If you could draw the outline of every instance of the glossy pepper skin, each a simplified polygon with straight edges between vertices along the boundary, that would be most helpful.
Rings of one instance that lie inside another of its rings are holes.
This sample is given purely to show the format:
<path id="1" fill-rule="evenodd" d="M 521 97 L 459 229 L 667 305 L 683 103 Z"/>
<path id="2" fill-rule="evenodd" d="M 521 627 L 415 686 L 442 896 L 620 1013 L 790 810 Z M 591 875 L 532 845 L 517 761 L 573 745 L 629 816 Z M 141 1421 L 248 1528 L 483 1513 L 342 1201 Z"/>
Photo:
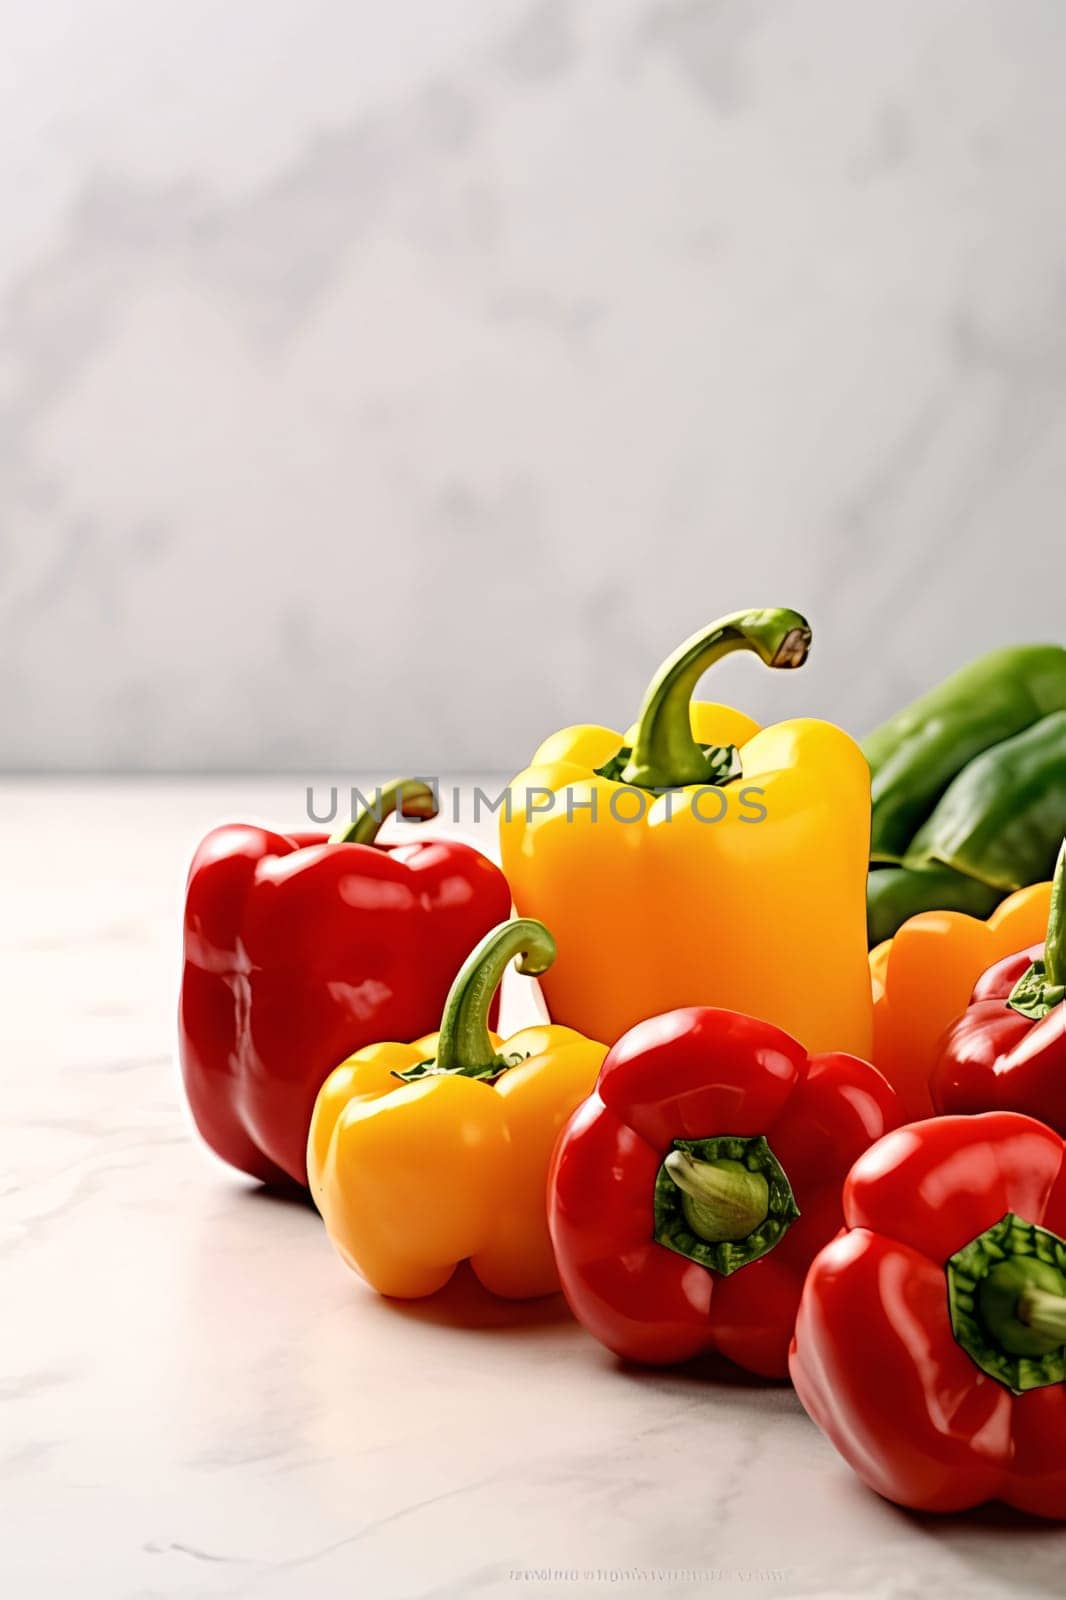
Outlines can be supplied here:
<path id="1" fill-rule="evenodd" d="M 1033 645 L 994 651 L 969 664 L 900 712 L 861 742 L 871 768 L 873 809 L 868 904 L 869 942 L 872 947 L 891 937 L 907 918 L 927 910 L 952 910 L 985 918 L 1007 893 L 1050 877 L 1066 807 L 1066 650 L 1059 646 Z"/>
<path id="2" fill-rule="evenodd" d="M 626 737 L 600 726 L 572 727 L 548 739 L 510 789 L 510 812 L 501 814 L 501 857 L 520 913 L 544 918 L 557 934 L 559 957 L 544 983 L 553 1018 L 611 1042 L 644 1018 L 693 1002 L 721 1006 L 764 1018 L 794 1034 L 810 1050 L 840 1049 L 868 1057 L 872 1040 L 872 1010 L 866 952 L 865 897 L 869 827 L 869 772 L 852 738 L 828 723 L 802 718 L 762 729 L 742 713 L 719 705 L 689 703 L 701 675 L 727 651 L 749 650 L 774 669 L 802 665 L 811 631 L 796 612 L 772 609 L 728 616 L 687 641 L 656 673 L 637 724 Z"/>
<path id="3" fill-rule="evenodd" d="M 1050 905 L 1051 883 L 1042 883 L 1019 891 L 1002 902 L 985 921 L 956 912 L 932 911 L 909 918 L 892 938 L 870 952 L 874 1005 L 874 1042 L 872 1060 L 898 1092 L 908 1120 L 930 1117 L 934 1110 L 929 1083 L 944 1032 L 966 1008 L 976 982 L 987 968 L 1017 950 L 1033 945 L 1043 935 Z"/>
<path id="4" fill-rule="evenodd" d="M 937 1110 L 954 1114 L 1009 1109 L 1036 1117 L 1066 1137 L 1066 844 L 1056 870 L 1044 943 L 1006 957 L 983 974 L 976 985 L 968 1008 L 945 1034 L 930 1080 L 931 1095 Z"/>
<path id="5" fill-rule="evenodd" d="M 488 934 L 459 973 L 446 1002 L 440 1033 L 407 1043 L 381 1043 L 361 1049 L 326 1078 L 315 1107 L 308 1145 L 311 1192 L 342 1258 L 379 1293 L 400 1298 L 426 1297 L 444 1286 L 464 1259 L 487 1289 L 502 1297 L 527 1298 L 555 1292 L 559 1285 L 547 1230 L 545 1186 L 549 1157 L 560 1127 L 594 1082 L 606 1048 L 564 1027 L 534 1025 L 503 1041 L 486 1029 L 487 1006 L 508 961 L 520 953 L 519 971 L 538 976 L 554 957 L 554 942 L 541 923 L 517 919 Z"/>
<path id="6" fill-rule="evenodd" d="M 872 861 L 902 862 L 915 835 L 952 782 L 975 757 L 1025 731 L 1050 714 L 1066 710 L 1066 648 L 1049 645 L 1029 645 L 992 651 L 963 667 L 899 712 L 861 741 L 873 775 Z"/>
<path id="7" fill-rule="evenodd" d="M 593 1094 L 577 1109 L 556 1147 L 549 1179 L 549 1223 L 563 1288 L 574 1315 L 600 1341 L 622 1358 L 653 1365 L 680 1362 L 710 1349 L 764 1377 L 783 1377 L 805 1273 L 814 1255 L 841 1226 L 841 1187 L 853 1159 L 898 1121 L 898 1102 L 883 1078 L 865 1062 L 842 1054 L 809 1055 L 795 1039 L 769 1024 L 729 1011 L 698 1007 L 675 1010 L 631 1029 L 609 1052 Z"/>
<path id="8" fill-rule="evenodd" d="M 235 824 L 213 829 L 198 847 L 190 869 L 184 916 L 184 966 L 179 1011 L 180 1057 L 186 1093 L 197 1128 L 210 1148 L 229 1164 L 268 1184 L 306 1184 L 306 1134 L 317 1091 L 330 1070 L 352 1051 L 384 1034 L 416 1034 L 433 1026 L 456 971 L 477 940 L 509 911 L 510 893 L 501 872 L 466 844 L 438 839 L 389 847 L 372 843 L 378 822 L 400 802 L 408 816 L 433 816 L 433 793 L 424 785 L 408 782 L 383 787 L 379 804 L 353 821 L 347 842 L 329 842 L 324 834 L 282 835 L 258 826 Z"/>
<path id="9" fill-rule="evenodd" d="M 995 1498 L 1042 1517 L 1066 1518 L 1066 1192 L 1066 1154 L 1061 1136 L 1032 1119 L 1008 1112 L 971 1117 L 947 1117 L 910 1124 L 890 1134 L 859 1159 L 844 1185 L 845 1230 L 818 1255 L 806 1280 L 790 1361 L 791 1375 L 803 1407 L 870 1488 L 900 1505 L 923 1511 L 954 1512 Z"/>
<path id="10" fill-rule="evenodd" d="M 1050 877 L 1061 837 L 1066 806 L 1066 710 L 1059 710 L 974 759 L 950 785 L 931 816 L 914 837 L 905 858 L 906 867 L 944 866 L 991 887 L 1001 895 Z"/>

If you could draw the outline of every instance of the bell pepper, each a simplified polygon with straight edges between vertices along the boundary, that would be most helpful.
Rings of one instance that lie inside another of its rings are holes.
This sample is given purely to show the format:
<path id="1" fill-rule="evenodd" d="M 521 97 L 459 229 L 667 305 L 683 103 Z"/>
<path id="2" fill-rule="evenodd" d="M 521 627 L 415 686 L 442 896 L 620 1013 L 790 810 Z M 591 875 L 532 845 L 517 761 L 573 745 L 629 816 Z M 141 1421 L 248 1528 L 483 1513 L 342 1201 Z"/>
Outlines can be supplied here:
<path id="1" fill-rule="evenodd" d="M 329 1071 L 355 1049 L 387 1033 L 415 1034 L 432 1027 L 460 963 L 481 936 L 510 911 L 510 891 L 497 867 L 462 842 L 437 839 L 388 847 L 374 842 L 381 820 L 401 803 L 405 815 L 427 818 L 436 814 L 433 793 L 426 785 L 410 781 L 383 786 L 376 801 L 329 841 L 324 833 L 280 834 L 259 826 L 235 824 L 213 829 L 198 847 L 191 866 L 184 915 L 184 964 L 179 1013 L 180 1057 L 186 1092 L 195 1123 L 207 1144 L 221 1159 L 267 1184 L 306 1183 L 305 1144 L 315 1095 Z"/>
<path id="2" fill-rule="evenodd" d="M 1047 715 L 1066 710 L 1066 648 L 1048 645 L 1031 645 L 995 650 L 971 662 L 900 711 L 861 741 L 872 772 L 873 814 L 871 836 L 871 860 L 900 863 L 908 853 L 914 835 L 930 815 L 949 785 L 975 757 L 1027 730 Z"/>
<path id="3" fill-rule="evenodd" d="M 518 919 L 488 933 L 459 971 L 445 1004 L 439 1033 L 410 1043 L 383 1042 L 363 1048 L 329 1074 L 318 1096 L 307 1146 L 312 1196 L 341 1257 L 379 1293 L 400 1298 L 423 1298 L 444 1286 L 460 1262 L 468 1259 L 481 1284 L 497 1295 L 514 1298 L 542 1296 L 559 1288 L 546 1222 L 545 1185 L 549 1157 L 560 1127 L 594 1082 L 606 1048 L 565 1027 L 533 1025 L 502 1041 L 486 1026 L 489 1002 L 511 957 L 519 955 L 518 972 L 539 976 L 551 965 L 556 949 L 548 930 L 536 921 Z"/>
<path id="4" fill-rule="evenodd" d="M 946 866 L 933 863 L 919 868 L 900 866 L 876 866 L 869 872 L 867 892 L 868 942 L 872 949 L 891 939 L 906 921 L 928 911 L 957 912 L 976 919 L 986 919 L 1004 899 L 1001 891 Z"/>
<path id="5" fill-rule="evenodd" d="M 736 709 L 689 702 L 704 671 L 729 652 L 748 649 L 773 669 L 797 667 L 806 659 L 811 630 L 794 610 L 741 612 L 715 623 L 682 645 L 655 675 L 636 726 L 625 736 L 600 726 L 573 726 L 547 739 L 511 786 L 500 826 L 502 860 L 520 913 L 543 918 L 555 930 L 560 956 L 544 982 L 552 1017 L 610 1042 L 648 1016 L 696 1002 L 740 1011 L 774 1022 L 814 1050 L 841 1049 L 868 1056 L 872 1038 L 871 996 L 866 958 L 865 893 L 869 828 L 869 772 L 856 742 L 832 724 L 803 718 L 763 729 Z"/>
<path id="6" fill-rule="evenodd" d="M 859 1476 L 882 1496 L 911 1509 L 949 1513 L 995 1499 L 1048 1518 L 1066 1518 L 1066 1149 L 1059 1133 L 1012 1111 L 970 1117 L 952 1116 L 914 1123 L 893 1132 L 859 1158 L 844 1186 L 845 1230 L 819 1253 L 806 1280 L 790 1360 L 791 1377 L 805 1409 Z"/>
<path id="7" fill-rule="evenodd" d="M 1049 877 L 1066 810 L 1066 648 L 1038 645 L 994 651 L 958 671 L 861 741 L 871 767 L 873 806 L 868 908 L 870 946 L 889 938 L 908 917 L 926 910 L 946 909 L 986 918 L 1007 893 Z"/>
<path id="8" fill-rule="evenodd" d="M 873 1066 L 842 1053 L 810 1056 L 794 1038 L 770 1024 L 723 1009 L 685 1008 L 643 1022 L 612 1046 L 591 1096 L 575 1111 L 556 1148 L 548 1183 L 549 1224 L 564 1293 L 577 1319 L 606 1346 L 624 1359 L 651 1364 L 676 1363 L 711 1349 L 753 1372 L 772 1377 L 786 1376 L 789 1344 L 806 1270 L 817 1251 L 840 1228 L 842 1182 L 854 1159 L 898 1120 L 897 1098 Z"/>
<path id="9" fill-rule="evenodd" d="M 1061 837 L 1066 806 L 1066 714 L 1065 710 L 1046 716 L 1022 732 L 978 756 L 955 779 L 912 841 L 904 861 L 907 867 L 947 866 L 1004 894 L 1049 877 Z"/>
<path id="10" fill-rule="evenodd" d="M 1051 884 L 1043 883 L 1018 891 L 1002 902 L 985 921 L 956 912 L 932 911 L 908 918 L 893 937 L 870 952 L 874 1005 L 874 1040 L 872 1060 L 898 1092 L 908 1119 L 926 1118 L 934 1111 L 929 1085 L 942 1034 L 965 1009 L 975 984 L 986 968 L 1014 951 L 1033 945 L 1043 934 L 1050 904 Z"/>
<path id="11" fill-rule="evenodd" d="M 1044 943 L 1006 957 L 984 973 L 974 988 L 971 1004 L 945 1035 L 931 1078 L 932 1100 L 938 1111 L 960 1113 L 1006 1110 L 1028 1113 L 1066 1136 L 1066 843 L 1058 858 Z"/>

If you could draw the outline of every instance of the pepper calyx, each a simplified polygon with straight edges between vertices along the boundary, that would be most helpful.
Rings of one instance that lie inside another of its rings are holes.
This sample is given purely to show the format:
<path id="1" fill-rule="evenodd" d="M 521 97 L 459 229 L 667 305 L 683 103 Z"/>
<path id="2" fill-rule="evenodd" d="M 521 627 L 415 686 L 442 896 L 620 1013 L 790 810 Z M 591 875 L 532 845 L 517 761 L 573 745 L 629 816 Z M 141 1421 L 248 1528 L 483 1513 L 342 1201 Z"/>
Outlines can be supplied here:
<path id="1" fill-rule="evenodd" d="M 1066 1242 L 1053 1232 L 1009 1213 L 953 1255 L 946 1264 L 949 1310 L 954 1338 L 980 1369 L 1016 1394 L 1066 1381 Z"/>
<path id="2" fill-rule="evenodd" d="M 1043 956 L 1034 960 L 1015 984 L 1006 1002 L 1010 1008 L 1033 1021 L 1041 1020 L 1066 999 L 1066 840 L 1058 855 L 1053 880 L 1048 923 Z"/>
<path id="3" fill-rule="evenodd" d="M 530 1058 L 530 1052 L 516 1051 L 499 1053 L 484 1063 L 446 1068 L 439 1065 L 438 1058 L 432 1057 L 401 1070 L 393 1070 L 390 1075 L 405 1083 L 416 1082 L 428 1077 L 461 1076 L 480 1081 L 495 1082 L 504 1072 Z"/>
<path id="4" fill-rule="evenodd" d="M 741 777 L 742 771 L 739 752 L 736 746 L 699 745 L 705 764 L 705 774 L 698 782 L 703 786 L 723 786 Z M 615 755 L 601 767 L 594 769 L 595 775 L 620 783 L 626 782 L 623 775 L 632 762 L 632 747 L 624 744 Z"/>
<path id="5" fill-rule="evenodd" d="M 800 1214 L 789 1180 L 764 1136 L 715 1135 L 698 1140 L 675 1139 L 657 1173 L 654 1191 L 654 1239 L 660 1244 L 725 1277 L 769 1253 Z"/>

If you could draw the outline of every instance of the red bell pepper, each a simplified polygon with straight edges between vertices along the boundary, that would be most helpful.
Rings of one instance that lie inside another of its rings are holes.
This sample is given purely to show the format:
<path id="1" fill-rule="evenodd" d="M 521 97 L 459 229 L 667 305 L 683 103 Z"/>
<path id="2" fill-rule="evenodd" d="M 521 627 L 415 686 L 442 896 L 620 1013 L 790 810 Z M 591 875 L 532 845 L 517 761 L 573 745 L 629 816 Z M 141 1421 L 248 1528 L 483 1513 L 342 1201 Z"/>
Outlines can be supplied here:
<path id="1" fill-rule="evenodd" d="M 454 976 L 475 944 L 510 913 L 511 895 L 502 873 L 475 849 L 458 841 L 415 841 L 392 847 L 374 843 L 377 826 L 400 803 L 406 816 L 435 816 L 433 791 L 411 780 L 383 787 L 374 809 L 365 811 L 331 841 L 324 833 L 284 835 L 253 825 L 226 825 L 209 832 L 194 856 L 189 875 L 184 922 L 185 960 L 179 1016 L 180 1055 L 186 1091 L 196 1125 L 206 1142 L 223 1160 L 266 1183 L 307 1183 L 306 1146 L 313 1104 L 324 1079 L 341 1060 L 376 1040 L 417 1038 L 436 1026 Z"/>
<path id="2" fill-rule="evenodd" d="M 700 1007 L 675 1010 L 635 1026 L 616 1043 L 604 1062 L 595 1091 L 577 1110 L 559 1138 L 549 1178 L 549 1225 L 564 1292 L 575 1315 L 600 1341 L 624 1358 L 651 1364 L 679 1362 L 711 1348 L 757 1374 L 785 1377 L 789 1344 L 806 1270 L 814 1255 L 841 1225 L 840 1187 L 855 1157 L 899 1120 L 897 1097 L 873 1066 L 845 1054 L 809 1055 L 794 1038 L 773 1025 L 731 1011 Z"/>
<path id="3" fill-rule="evenodd" d="M 792 1379 L 805 1409 L 862 1479 L 884 1497 L 913 1509 L 951 1513 L 995 1498 L 1041 1516 L 1066 1519 L 1066 1147 L 1061 1136 L 1032 1119 L 1006 1111 L 968 1117 L 947 1117 L 911 1124 L 891 1133 L 858 1160 L 843 1190 L 846 1229 L 817 1256 L 804 1289 L 790 1361 Z"/>
<path id="4" fill-rule="evenodd" d="M 1055 868 L 1046 943 L 1002 960 L 986 971 L 975 986 L 968 1010 L 944 1034 L 930 1081 L 930 1092 L 938 1112 L 971 1113 L 997 1109 L 1013 1110 L 1035 1116 L 1066 1136 L 1066 844 Z"/>

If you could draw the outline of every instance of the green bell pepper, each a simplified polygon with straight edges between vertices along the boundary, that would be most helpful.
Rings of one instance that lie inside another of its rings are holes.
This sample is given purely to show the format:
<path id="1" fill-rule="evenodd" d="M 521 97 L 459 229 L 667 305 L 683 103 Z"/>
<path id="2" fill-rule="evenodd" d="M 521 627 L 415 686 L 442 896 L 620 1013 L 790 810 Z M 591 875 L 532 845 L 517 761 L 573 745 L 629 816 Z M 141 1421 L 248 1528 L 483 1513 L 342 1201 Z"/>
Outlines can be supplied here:
<path id="1" fill-rule="evenodd" d="M 1066 825 L 1066 648 L 1035 644 L 994 651 L 968 665 L 904 709 L 861 742 L 872 773 L 871 869 L 868 885 L 868 932 L 871 945 L 891 936 L 910 915 L 933 909 L 959 910 L 983 918 L 1011 891 L 1049 877 Z"/>
<path id="2" fill-rule="evenodd" d="M 914 836 L 950 783 L 974 757 L 1023 731 L 1052 712 L 1066 710 L 1066 649 L 1058 646 L 1034 645 L 995 650 L 967 665 L 894 716 L 860 742 L 871 768 L 873 807 L 871 861 L 901 863 Z"/>

